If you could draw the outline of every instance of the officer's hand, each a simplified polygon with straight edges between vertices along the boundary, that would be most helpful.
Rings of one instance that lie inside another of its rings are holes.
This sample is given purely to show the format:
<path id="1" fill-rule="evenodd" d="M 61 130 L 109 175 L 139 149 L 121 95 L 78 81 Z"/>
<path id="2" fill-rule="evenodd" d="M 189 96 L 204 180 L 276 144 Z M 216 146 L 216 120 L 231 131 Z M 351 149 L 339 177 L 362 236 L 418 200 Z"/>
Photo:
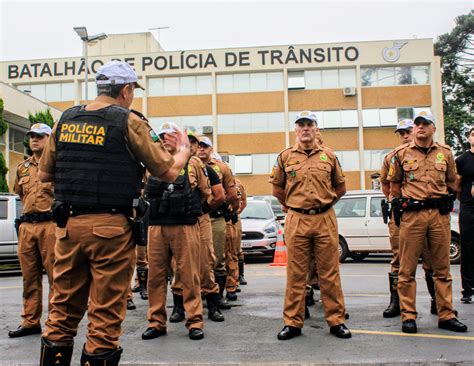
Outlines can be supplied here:
<path id="1" fill-rule="evenodd" d="M 189 139 L 187 135 L 187 130 L 182 131 L 178 129 L 176 131 L 175 137 L 176 135 L 177 141 L 178 151 L 181 151 L 186 150 L 190 156 L 190 143 Z"/>

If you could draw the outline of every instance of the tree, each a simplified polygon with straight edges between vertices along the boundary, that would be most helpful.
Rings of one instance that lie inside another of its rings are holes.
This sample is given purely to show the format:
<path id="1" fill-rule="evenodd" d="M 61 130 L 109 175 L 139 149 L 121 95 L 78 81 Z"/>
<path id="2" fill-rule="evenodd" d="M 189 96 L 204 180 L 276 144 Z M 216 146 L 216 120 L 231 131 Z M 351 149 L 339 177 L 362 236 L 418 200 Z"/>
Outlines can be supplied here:
<path id="1" fill-rule="evenodd" d="M 461 151 L 469 148 L 466 135 L 468 128 L 474 124 L 474 76 L 473 72 L 474 64 L 474 11 L 471 10 L 469 14 L 461 15 L 456 18 L 456 24 L 452 31 L 439 36 L 435 44 L 435 54 L 441 57 L 442 79 L 443 102 L 445 126 L 445 133 L 447 142 L 456 151 Z"/>
<path id="2" fill-rule="evenodd" d="M 44 111 L 40 111 L 33 114 L 29 112 L 28 114 L 28 118 L 31 126 L 37 123 L 42 123 L 47 125 L 51 127 L 52 128 L 54 124 L 54 119 L 49 108 Z M 25 136 L 23 143 L 27 150 L 27 154 L 31 156 L 32 154 L 31 150 L 29 148 L 29 140 L 27 136 Z"/>
<path id="3" fill-rule="evenodd" d="M 8 169 L 6 165 L 6 162 L 2 153 L 0 151 L 0 192 L 7 192 L 9 191 L 8 186 L 8 184 L 6 180 L 6 175 L 8 171 Z M 3 117 L 4 103 L 2 99 L 0 99 L 0 136 L 4 135 L 7 131 L 8 130 L 8 126 L 6 122 L 4 121 Z"/>

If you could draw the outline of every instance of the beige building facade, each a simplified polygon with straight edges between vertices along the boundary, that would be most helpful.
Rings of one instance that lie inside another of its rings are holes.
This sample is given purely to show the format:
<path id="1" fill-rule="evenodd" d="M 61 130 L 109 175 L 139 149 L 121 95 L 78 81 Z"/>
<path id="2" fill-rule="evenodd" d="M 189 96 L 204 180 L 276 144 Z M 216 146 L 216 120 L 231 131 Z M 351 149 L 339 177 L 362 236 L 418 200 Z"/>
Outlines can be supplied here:
<path id="1" fill-rule="evenodd" d="M 279 152 L 294 143 L 294 118 L 300 110 L 314 110 L 317 114 L 325 145 L 335 150 L 346 174 L 348 189 L 372 188 L 371 175 L 379 171 L 383 156 L 399 143 L 393 132 L 399 118 L 409 118 L 421 111 L 431 109 L 437 121 L 437 141 L 444 141 L 440 60 L 434 55 L 432 39 L 398 40 L 222 49 L 165 52 L 149 33 L 110 36 L 107 40 L 89 46 L 88 61 L 90 76 L 88 91 L 90 100 L 95 96 L 94 74 L 101 65 L 112 59 L 127 60 L 135 69 L 146 91 L 138 91 L 132 108 L 145 113 L 154 128 L 164 121 L 173 121 L 182 127 L 191 126 L 213 138 L 215 150 L 227 158 L 234 171 L 252 194 L 265 194 L 271 191 L 268 176 Z M 0 64 L 0 77 L 2 81 L 22 90 L 60 110 L 85 101 L 84 59 L 72 58 L 4 62 Z"/>

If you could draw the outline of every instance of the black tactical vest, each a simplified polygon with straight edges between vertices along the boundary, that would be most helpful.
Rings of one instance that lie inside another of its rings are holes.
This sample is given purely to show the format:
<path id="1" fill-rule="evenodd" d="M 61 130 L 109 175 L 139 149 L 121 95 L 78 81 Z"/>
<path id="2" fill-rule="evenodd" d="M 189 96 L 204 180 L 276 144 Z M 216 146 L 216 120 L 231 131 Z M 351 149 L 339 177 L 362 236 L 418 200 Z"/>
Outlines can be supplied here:
<path id="1" fill-rule="evenodd" d="M 64 112 L 57 126 L 56 135 L 56 162 L 54 178 L 56 200 L 75 206 L 82 206 L 124 208 L 131 208 L 133 198 L 139 197 L 142 178 L 144 173 L 143 166 L 133 158 L 126 145 L 127 123 L 130 111 L 117 105 L 112 105 L 96 111 L 86 111 L 82 105 L 71 108 Z"/>
<path id="2" fill-rule="evenodd" d="M 173 183 L 165 182 L 155 177 L 149 177 L 145 189 L 145 197 L 150 203 L 150 225 L 192 225 L 197 223 L 197 218 L 203 213 L 201 200 L 202 196 L 198 188 L 192 190 L 189 180 L 188 169 L 188 163 L 177 178 Z"/>

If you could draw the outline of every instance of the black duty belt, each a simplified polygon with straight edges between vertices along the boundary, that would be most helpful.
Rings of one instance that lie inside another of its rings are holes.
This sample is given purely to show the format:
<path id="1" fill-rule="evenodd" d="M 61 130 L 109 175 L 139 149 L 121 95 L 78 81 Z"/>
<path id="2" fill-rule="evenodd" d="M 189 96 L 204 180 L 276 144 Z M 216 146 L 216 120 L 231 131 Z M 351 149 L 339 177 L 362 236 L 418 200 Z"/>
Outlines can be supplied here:
<path id="1" fill-rule="evenodd" d="M 131 217 L 131 209 L 118 207 L 116 208 L 99 207 L 85 206 L 68 206 L 69 215 L 73 217 L 76 216 L 91 214 L 123 214 Z"/>
<path id="2" fill-rule="evenodd" d="M 29 214 L 25 214 L 23 215 L 19 218 L 21 222 L 27 222 L 31 223 L 40 222 L 50 221 L 53 219 L 53 215 L 51 211 L 50 212 L 40 213 Z"/>
<path id="3" fill-rule="evenodd" d="M 292 210 L 299 213 L 310 215 L 314 215 L 323 213 L 330 209 L 333 206 L 331 205 L 327 205 L 319 208 L 307 209 L 290 208 Z"/>
<path id="4" fill-rule="evenodd" d="M 213 218 L 217 218 L 224 217 L 224 212 L 221 210 L 216 210 L 209 212 L 210 217 Z"/>

